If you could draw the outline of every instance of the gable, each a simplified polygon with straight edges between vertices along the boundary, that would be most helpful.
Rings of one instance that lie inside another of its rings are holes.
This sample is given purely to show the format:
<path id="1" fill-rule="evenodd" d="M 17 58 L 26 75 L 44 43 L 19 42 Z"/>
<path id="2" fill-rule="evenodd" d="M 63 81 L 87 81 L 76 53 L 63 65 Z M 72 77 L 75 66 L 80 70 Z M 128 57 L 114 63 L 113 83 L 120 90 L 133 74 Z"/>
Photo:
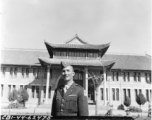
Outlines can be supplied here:
<path id="1" fill-rule="evenodd" d="M 76 33 L 75 37 L 65 43 L 68 44 L 82 44 L 83 45 L 88 43 L 79 38 L 77 34 Z"/>
<path id="2" fill-rule="evenodd" d="M 81 43 L 77 38 L 72 39 L 70 42 L 66 43 L 68 44 L 82 44 L 83 45 L 82 41 Z"/>

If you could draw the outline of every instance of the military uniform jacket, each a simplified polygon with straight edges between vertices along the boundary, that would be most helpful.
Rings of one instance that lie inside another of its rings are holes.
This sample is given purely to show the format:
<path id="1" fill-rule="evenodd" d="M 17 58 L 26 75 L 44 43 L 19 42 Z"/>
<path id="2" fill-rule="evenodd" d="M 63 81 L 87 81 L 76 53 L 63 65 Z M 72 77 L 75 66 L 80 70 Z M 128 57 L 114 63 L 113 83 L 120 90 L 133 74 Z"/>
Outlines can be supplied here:
<path id="1" fill-rule="evenodd" d="M 84 89 L 79 85 L 75 83 L 73 83 L 67 91 L 65 94 L 63 88 L 65 87 L 63 86 L 62 86 L 56 89 L 54 95 L 54 97 L 52 103 L 52 110 L 51 114 L 53 117 L 58 116 L 88 116 L 89 112 L 88 114 L 88 103 L 87 98 L 84 94 Z"/>

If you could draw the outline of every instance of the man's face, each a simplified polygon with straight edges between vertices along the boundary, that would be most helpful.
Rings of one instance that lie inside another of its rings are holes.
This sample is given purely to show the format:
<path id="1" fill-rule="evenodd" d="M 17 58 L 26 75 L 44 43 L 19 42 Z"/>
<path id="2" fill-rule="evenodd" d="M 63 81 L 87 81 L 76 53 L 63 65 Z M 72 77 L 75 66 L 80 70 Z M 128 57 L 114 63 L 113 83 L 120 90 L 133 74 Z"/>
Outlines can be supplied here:
<path id="1" fill-rule="evenodd" d="M 63 67 L 62 73 L 62 77 L 63 75 L 64 80 L 71 81 L 69 80 L 73 80 L 73 77 L 75 74 L 72 66 L 68 66 L 64 68 Z"/>

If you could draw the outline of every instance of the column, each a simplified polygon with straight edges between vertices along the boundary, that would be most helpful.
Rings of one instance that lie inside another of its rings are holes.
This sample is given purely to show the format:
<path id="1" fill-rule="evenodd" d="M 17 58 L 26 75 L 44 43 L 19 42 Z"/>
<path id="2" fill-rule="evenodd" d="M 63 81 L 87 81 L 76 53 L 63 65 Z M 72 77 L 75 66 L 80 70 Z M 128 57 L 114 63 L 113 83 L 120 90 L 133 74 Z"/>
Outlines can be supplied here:
<path id="1" fill-rule="evenodd" d="M 47 68 L 47 79 L 46 86 L 46 90 L 45 103 L 48 103 L 48 99 L 49 87 L 50 74 L 50 65 L 48 65 Z"/>
<path id="2" fill-rule="evenodd" d="M 104 105 L 108 104 L 107 103 L 106 97 L 107 99 L 106 94 L 106 69 L 104 67 L 103 71 L 104 81 Z"/>
<path id="3" fill-rule="evenodd" d="M 85 71 L 85 83 L 84 81 L 85 89 L 85 93 L 88 98 L 88 68 L 86 66 Z"/>
<path id="4" fill-rule="evenodd" d="M 109 80 L 109 106 L 111 102 L 111 87 L 110 86 L 112 78 L 111 80 L 112 75 L 111 77 L 110 75 Z"/>

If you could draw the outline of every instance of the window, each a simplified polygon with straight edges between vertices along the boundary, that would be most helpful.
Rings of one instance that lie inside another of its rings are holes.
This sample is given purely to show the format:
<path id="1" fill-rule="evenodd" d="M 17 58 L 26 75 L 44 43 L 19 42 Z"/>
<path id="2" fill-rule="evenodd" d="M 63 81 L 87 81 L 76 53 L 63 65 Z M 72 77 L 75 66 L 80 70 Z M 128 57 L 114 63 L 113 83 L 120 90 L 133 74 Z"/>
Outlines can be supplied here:
<path id="1" fill-rule="evenodd" d="M 118 81 L 118 72 L 114 72 L 114 81 Z"/>
<path id="2" fill-rule="evenodd" d="M 138 92 L 136 88 L 135 91 L 135 101 L 136 99 L 136 98 L 138 94 Z"/>
<path id="3" fill-rule="evenodd" d="M 83 86 L 83 73 L 84 72 L 75 70 L 75 74 L 74 79 L 75 83 L 79 84 L 79 85 Z"/>
<path id="4" fill-rule="evenodd" d="M 36 87 L 36 98 L 39 98 L 39 87 L 38 86 L 34 86 Z"/>
<path id="5" fill-rule="evenodd" d="M 146 97 L 147 101 L 150 101 L 149 96 L 149 91 L 150 90 L 146 89 Z"/>
<path id="6" fill-rule="evenodd" d="M 145 73 L 145 79 L 147 83 L 151 83 L 151 73 Z"/>
<path id="7" fill-rule="evenodd" d="M 123 80 L 126 81 L 130 81 L 130 76 L 129 72 L 124 72 L 122 73 L 123 77 Z"/>
<path id="8" fill-rule="evenodd" d="M 20 89 L 23 89 L 23 85 L 20 85 Z"/>
<path id="9" fill-rule="evenodd" d="M 35 95 L 35 86 L 32 86 L 32 98 L 36 97 L 35 96 L 34 93 Z"/>
<path id="10" fill-rule="evenodd" d="M 11 67 L 10 70 L 10 74 L 11 78 L 14 78 L 15 77 L 16 79 L 17 75 L 17 67 Z"/>
<path id="11" fill-rule="evenodd" d="M 119 90 L 120 89 L 116 88 L 116 100 L 119 101 Z"/>
<path id="12" fill-rule="evenodd" d="M 29 78 L 29 68 L 26 68 L 26 78 Z"/>
<path id="13" fill-rule="evenodd" d="M 41 76 L 41 70 L 42 69 L 38 68 L 37 78 L 40 78 Z"/>
<path id="14" fill-rule="evenodd" d="M 125 76 L 127 81 L 130 81 L 130 77 L 129 72 L 125 72 Z"/>
<path id="15" fill-rule="evenodd" d="M 93 53 L 93 57 L 96 58 L 98 57 L 98 53 Z"/>
<path id="16" fill-rule="evenodd" d="M 46 96 L 46 86 L 43 87 L 44 93 L 44 99 Z"/>
<path id="17" fill-rule="evenodd" d="M 114 81 L 118 81 L 118 72 L 111 72 L 113 82 Z"/>
<path id="18" fill-rule="evenodd" d="M 15 90 L 16 89 L 16 85 L 13 85 L 13 89 Z"/>
<path id="19" fill-rule="evenodd" d="M 37 75 L 37 68 L 33 68 L 33 75 L 36 79 Z"/>
<path id="20" fill-rule="evenodd" d="M 115 90 L 116 89 L 112 88 L 113 99 L 115 102 Z"/>
<path id="21" fill-rule="evenodd" d="M 113 82 L 114 80 L 114 72 L 111 72 L 112 78 Z"/>
<path id="22" fill-rule="evenodd" d="M 131 98 L 130 91 L 130 89 L 128 89 L 128 97 Z"/>
<path id="23" fill-rule="evenodd" d="M 3 95 L 3 85 L 1 83 L 1 98 Z"/>
<path id="24" fill-rule="evenodd" d="M 1 67 L 1 76 L 4 77 L 5 77 L 6 67 Z"/>
<path id="25" fill-rule="evenodd" d="M 60 56 L 66 56 L 66 51 L 61 51 L 60 54 Z"/>
<path id="26" fill-rule="evenodd" d="M 79 71 L 75 71 L 74 81 L 75 80 L 83 80 L 83 72 Z"/>
<path id="27" fill-rule="evenodd" d="M 141 82 L 140 73 L 138 72 L 134 72 L 134 81 L 135 81 L 138 82 L 136 81 Z"/>
<path id="28" fill-rule="evenodd" d="M 126 97 L 126 89 L 123 89 L 124 96 L 124 100 Z"/>
<path id="29" fill-rule="evenodd" d="M 18 71 L 17 67 L 15 67 L 14 72 L 14 76 L 17 77 L 17 71 Z"/>
<path id="30" fill-rule="evenodd" d="M 11 67 L 10 70 L 10 76 L 13 77 L 13 67 Z"/>
<path id="31" fill-rule="evenodd" d="M 25 68 L 22 68 L 22 77 L 25 78 Z"/>
<path id="32" fill-rule="evenodd" d="M 11 85 L 8 85 L 8 96 L 11 92 Z"/>
<path id="33" fill-rule="evenodd" d="M 70 57 L 76 57 L 76 52 L 74 51 L 70 51 L 69 54 Z"/>
<path id="34" fill-rule="evenodd" d="M 103 96 L 104 92 L 103 94 L 103 88 L 101 88 L 101 99 L 102 101 L 104 97 Z"/>
<path id="35" fill-rule="evenodd" d="M 87 55 L 87 57 L 93 57 L 93 53 L 92 52 L 88 52 Z"/>
<path id="36" fill-rule="evenodd" d="M 142 91 L 143 90 L 139 89 L 139 93 L 142 93 Z"/>
<path id="37" fill-rule="evenodd" d="M 80 52 L 79 56 L 80 54 L 80 57 L 86 57 L 85 54 L 85 52 Z"/>
<path id="38" fill-rule="evenodd" d="M 79 52 L 75 52 L 75 57 L 80 57 L 80 56 Z"/>
<path id="39" fill-rule="evenodd" d="M 106 88 L 106 95 L 108 101 L 108 88 Z"/>

